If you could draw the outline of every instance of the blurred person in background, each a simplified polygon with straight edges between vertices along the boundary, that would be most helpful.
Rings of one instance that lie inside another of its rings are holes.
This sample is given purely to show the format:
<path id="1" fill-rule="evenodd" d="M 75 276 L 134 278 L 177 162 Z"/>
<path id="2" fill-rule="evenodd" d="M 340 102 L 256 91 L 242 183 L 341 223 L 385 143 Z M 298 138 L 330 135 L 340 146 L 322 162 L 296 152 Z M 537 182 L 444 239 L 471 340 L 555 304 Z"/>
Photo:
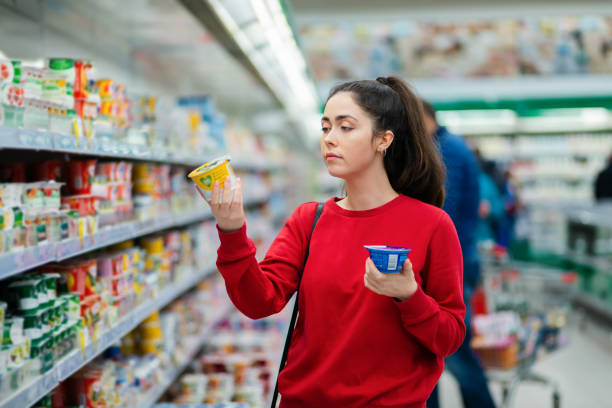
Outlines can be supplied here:
<path id="1" fill-rule="evenodd" d="M 461 137 L 450 132 L 436 121 L 434 108 L 424 100 L 423 102 L 427 131 L 437 140 L 446 170 L 446 199 L 443 208 L 450 216 L 457 231 L 463 255 L 463 296 L 466 309 L 465 321 L 466 327 L 466 337 L 459 349 L 444 361 L 446 366 L 458 381 L 464 406 L 468 408 L 489 408 L 494 406 L 483 369 L 477 357 L 470 347 L 471 333 L 471 310 L 470 303 L 472 295 L 480 280 L 480 262 L 477 249 L 477 236 L 479 220 L 479 166 L 476 158 L 465 140 Z M 439 408 L 438 386 L 436 386 L 427 402 L 427 408 Z"/>
<path id="2" fill-rule="evenodd" d="M 478 177 L 480 190 L 480 200 L 478 212 L 480 217 L 478 228 L 478 241 L 488 241 L 500 243 L 500 236 L 504 233 L 501 231 L 505 214 L 505 207 L 504 198 L 502 193 L 503 185 L 500 185 L 500 178 L 495 161 L 483 159 L 479 152 L 477 154 L 480 165 L 480 172 Z"/>
<path id="3" fill-rule="evenodd" d="M 498 237 L 498 243 L 506 248 L 510 247 L 515 237 L 515 228 L 517 216 L 519 209 L 519 198 L 509 170 L 505 170 L 502 175 L 503 179 L 502 193 L 504 204 L 504 215 L 501 222 Z"/>
<path id="4" fill-rule="evenodd" d="M 612 153 L 610 153 L 607 161 L 607 165 L 597 176 L 595 182 L 595 189 L 594 193 L 596 201 L 608 200 L 612 199 Z"/>

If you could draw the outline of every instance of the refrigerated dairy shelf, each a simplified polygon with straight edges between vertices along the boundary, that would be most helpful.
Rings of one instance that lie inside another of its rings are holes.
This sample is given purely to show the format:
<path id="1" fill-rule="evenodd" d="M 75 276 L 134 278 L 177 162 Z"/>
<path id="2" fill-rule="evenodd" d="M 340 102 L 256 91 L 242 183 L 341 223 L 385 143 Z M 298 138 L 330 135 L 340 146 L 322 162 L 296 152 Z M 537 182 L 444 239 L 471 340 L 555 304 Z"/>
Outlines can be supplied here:
<path id="1" fill-rule="evenodd" d="M 26 408 L 31 406 L 52 390 L 61 382 L 84 366 L 136 327 L 145 319 L 154 312 L 164 307 L 192 287 L 214 273 L 216 266 L 209 266 L 183 280 L 163 289 L 156 297 L 140 304 L 130 313 L 119 320 L 117 324 L 100 335 L 97 341 L 92 341 L 83 349 L 76 349 L 63 358 L 48 372 L 18 390 L 0 403 L 0 408 Z M 225 308 L 223 313 L 227 313 Z"/>
<path id="2" fill-rule="evenodd" d="M 214 324 L 204 328 L 198 336 L 194 346 L 187 351 L 184 359 L 167 373 L 161 383 L 154 386 L 151 391 L 149 391 L 144 400 L 139 404 L 139 408 L 151 408 L 156 402 L 177 379 L 185 370 L 189 364 L 196 356 L 199 351 L 206 343 L 213 332 Z M 233 306 L 228 302 L 213 320 L 213 322 L 217 322 L 225 317 L 233 310 Z"/>
<path id="3" fill-rule="evenodd" d="M 118 243 L 167 229 L 179 227 L 212 218 L 212 213 L 206 206 L 204 210 L 180 215 L 172 215 L 144 222 L 133 221 L 102 229 L 93 235 L 81 238 L 74 238 L 53 244 L 45 243 L 0 255 L 0 279 L 4 279 L 9 277 L 51 262 L 61 261 Z M 261 196 L 246 200 L 244 205 L 247 207 L 259 203 L 265 202 L 269 195 L 261 195 Z"/>
<path id="4" fill-rule="evenodd" d="M 0 255 L 0 280 L 51 262 L 64 260 L 114 244 L 170 228 L 177 227 L 205 220 L 213 216 L 209 209 L 207 209 L 187 214 L 167 216 L 159 219 L 143 222 L 133 221 L 102 229 L 93 235 L 78 238 L 74 238 L 57 243 L 45 243 Z"/>
<path id="5" fill-rule="evenodd" d="M 0 126 L 0 150 L 9 149 L 32 151 L 41 151 L 82 155 L 107 158 L 146 161 L 195 167 L 200 165 L 213 157 L 204 158 L 187 155 L 176 152 L 169 152 L 163 147 L 153 147 L 106 140 L 96 141 L 87 146 L 85 142 L 78 145 L 74 136 L 67 135 L 41 130 L 33 130 Z M 283 167 L 281 163 L 264 159 L 255 159 L 247 157 L 233 157 L 232 166 L 237 170 L 268 171 Z"/>

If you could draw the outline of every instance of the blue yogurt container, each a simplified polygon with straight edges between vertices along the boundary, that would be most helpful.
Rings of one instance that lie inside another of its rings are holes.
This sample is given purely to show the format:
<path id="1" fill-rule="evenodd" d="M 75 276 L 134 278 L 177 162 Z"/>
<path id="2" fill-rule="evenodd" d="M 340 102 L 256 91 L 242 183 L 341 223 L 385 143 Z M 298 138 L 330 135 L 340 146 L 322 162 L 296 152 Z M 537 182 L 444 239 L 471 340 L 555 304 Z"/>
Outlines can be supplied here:
<path id="1" fill-rule="evenodd" d="M 365 248 L 370 252 L 370 257 L 379 271 L 383 273 L 400 273 L 402 269 L 404 261 L 405 261 L 411 249 L 407 248 L 377 245 L 366 245 Z"/>

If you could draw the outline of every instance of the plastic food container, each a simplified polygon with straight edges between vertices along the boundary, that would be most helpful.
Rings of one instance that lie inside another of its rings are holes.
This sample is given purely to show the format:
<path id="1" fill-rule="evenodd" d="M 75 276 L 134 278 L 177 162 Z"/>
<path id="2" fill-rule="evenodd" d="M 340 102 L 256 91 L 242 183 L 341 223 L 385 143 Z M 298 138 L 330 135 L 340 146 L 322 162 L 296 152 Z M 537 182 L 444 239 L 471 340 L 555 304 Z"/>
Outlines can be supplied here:
<path id="1" fill-rule="evenodd" d="M 208 381 L 208 377 L 203 374 L 188 374 L 182 376 L 180 380 L 181 390 L 181 395 L 184 397 L 201 397 L 205 395 L 207 389 Z"/>
<path id="2" fill-rule="evenodd" d="M 0 185 L 0 207 L 13 207 L 20 206 L 21 204 L 23 187 L 23 183 L 5 183 Z"/>
<path id="3" fill-rule="evenodd" d="M 63 295 L 60 298 L 65 300 L 67 305 L 67 316 L 69 322 L 78 321 L 81 317 L 81 312 L 80 295 L 77 293 L 73 293 L 69 294 Z"/>
<path id="4" fill-rule="evenodd" d="M 75 68 L 74 60 L 69 58 L 50 58 L 48 62 L 48 69 L 50 74 L 59 79 L 63 79 L 70 82 L 74 81 L 75 73 Z"/>
<path id="5" fill-rule="evenodd" d="M 158 254 L 162 254 L 164 247 L 163 237 L 148 237 L 143 239 L 142 240 L 142 245 L 146 252 L 151 255 Z"/>
<path id="6" fill-rule="evenodd" d="M 37 339 L 43 336 L 41 319 L 42 313 L 40 310 L 33 310 L 23 315 L 24 323 L 24 335 L 32 339 Z"/>
<path id="7" fill-rule="evenodd" d="M 31 280 L 36 280 L 36 292 L 37 294 L 39 307 L 49 307 L 49 299 L 46 282 L 43 276 L 39 275 L 31 275 Z"/>
<path id="8" fill-rule="evenodd" d="M 140 335 L 142 340 L 146 340 L 151 341 L 156 340 L 160 340 L 163 338 L 163 334 L 159 324 L 156 323 L 151 325 L 144 325 L 139 328 Z"/>
<path id="9" fill-rule="evenodd" d="M 97 268 L 99 276 L 104 279 L 109 278 L 112 276 L 113 272 L 113 267 L 112 260 L 110 257 L 106 256 L 102 256 L 97 259 Z"/>
<path id="10" fill-rule="evenodd" d="M 91 193 L 91 188 L 95 172 L 96 160 L 76 160 L 68 162 L 68 187 L 71 192 L 76 195 L 86 195 Z"/>
<path id="11" fill-rule="evenodd" d="M 50 312 L 48 308 L 41 308 L 39 312 L 40 314 L 41 328 L 43 335 L 45 335 L 51 332 L 51 321 Z"/>
<path id="12" fill-rule="evenodd" d="M 81 298 L 85 298 L 86 273 L 85 269 L 79 264 L 75 263 L 64 268 L 59 269 L 60 275 L 61 275 L 60 284 L 65 288 L 67 292 L 75 292 L 79 294 Z"/>
<path id="13" fill-rule="evenodd" d="M 139 344 L 139 349 L 142 354 L 161 354 L 163 351 L 163 342 L 160 340 L 142 340 Z"/>
<path id="14" fill-rule="evenodd" d="M 411 249 L 407 248 L 377 245 L 366 245 L 365 248 L 370 252 L 370 257 L 379 271 L 383 273 L 400 273 L 402 269 L 404 261 L 405 261 Z"/>
<path id="15" fill-rule="evenodd" d="M 24 336 L 23 331 L 24 319 L 21 317 L 16 317 L 16 316 L 5 320 L 3 331 L 4 331 L 3 338 L 3 345 L 10 345 L 17 344 L 23 341 Z"/>
<path id="16" fill-rule="evenodd" d="M 61 203 L 60 187 L 65 183 L 60 183 L 53 181 L 45 183 L 41 186 L 43 193 L 43 207 L 48 210 L 59 210 Z"/>
<path id="17" fill-rule="evenodd" d="M 23 199 L 22 197 L 24 208 L 27 209 L 38 210 L 44 208 L 44 196 L 43 187 L 48 183 L 42 182 L 35 182 L 33 183 L 27 183 L 23 184 Z"/>
<path id="18" fill-rule="evenodd" d="M 61 175 L 61 162 L 56 160 L 46 160 L 48 161 L 39 162 L 34 164 L 34 176 L 36 180 L 43 181 L 47 181 L 56 180 L 60 179 Z"/>
<path id="19" fill-rule="evenodd" d="M 60 279 L 61 275 L 57 273 L 46 273 L 41 277 L 44 279 L 47 290 L 47 293 L 49 300 L 55 300 L 57 297 L 57 280 Z"/>
<path id="20" fill-rule="evenodd" d="M 152 178 L 154 170 L 153 166 L 149 164 L 138 163 L 140 164 L 135 164 L 133 167 L 133 176 L 134 180 L 142 180 Z"/>
<path id="21" fill-rule="evenodd" d="M 8 289 L 15 301 L 15 305 L 17 309 L 24 311 L 36 309 L 39 305 L 37 290 L 38 281 L 34 280 L 23 280 L 14 282 L 8 285 Z"/>
<path id="22" fill-rule="evenodd" d="M 100 197 L 91 195 L 75 195 L 71 196 L 67 196 L 61 197 L 61 203 L 66 205 L 72 210 L 76 210 L 79 216 L 84 217 L 90 215 L 95 215 L 96 211 L 96 202 L 100 200 Z"/>
<path id="23" fill-rule="evenodd" d="M 215 182 L 218 182 L 221 189 L 225 187 L 224 182 L 227 177 L 230 177 L 231 190 L 234 190 L 236 178 L 233 170 L 230 164 L 231 158 L 230 156 L 222 156 L 204 164 L 191 172 L 188 176 L 190 178 L 196 183 L 197 187 L 206 199 L 210 200 L 212 196 L 212 190 Z"/>

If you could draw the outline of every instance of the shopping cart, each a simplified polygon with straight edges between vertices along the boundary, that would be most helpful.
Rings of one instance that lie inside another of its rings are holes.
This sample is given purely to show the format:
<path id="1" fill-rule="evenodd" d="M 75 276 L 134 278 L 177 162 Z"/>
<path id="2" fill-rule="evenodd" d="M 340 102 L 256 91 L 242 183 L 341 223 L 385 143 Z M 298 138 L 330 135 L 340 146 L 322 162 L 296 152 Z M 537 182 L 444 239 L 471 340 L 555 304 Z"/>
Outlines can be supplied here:
<path id="1" fill-rule="evenodd" d="M 490 381 L 500 384 L 502 388 L 502 408 L 511 408 L 519 384 L 527 382 L 545 384 L 552 390 L 552 407 L 557 408 L 561 407 L 561 392 L 558 384 L 553 378 L 539 374 L 533 370 L 534 363 L 567 344 L 568 338 L 566 329 L 571 309 L 571 300 L 576 287 L 577 277 L 575 273 L 548 268 L 533 264 L 512 261 L 502 249 L 496 247 L 488 248 L 481 252 L 484 291 L 486 299 L 487 315 L 474 316 L 473 321 L 475 334 L 472 344 L 473 349 L 480 357 Z"/>

